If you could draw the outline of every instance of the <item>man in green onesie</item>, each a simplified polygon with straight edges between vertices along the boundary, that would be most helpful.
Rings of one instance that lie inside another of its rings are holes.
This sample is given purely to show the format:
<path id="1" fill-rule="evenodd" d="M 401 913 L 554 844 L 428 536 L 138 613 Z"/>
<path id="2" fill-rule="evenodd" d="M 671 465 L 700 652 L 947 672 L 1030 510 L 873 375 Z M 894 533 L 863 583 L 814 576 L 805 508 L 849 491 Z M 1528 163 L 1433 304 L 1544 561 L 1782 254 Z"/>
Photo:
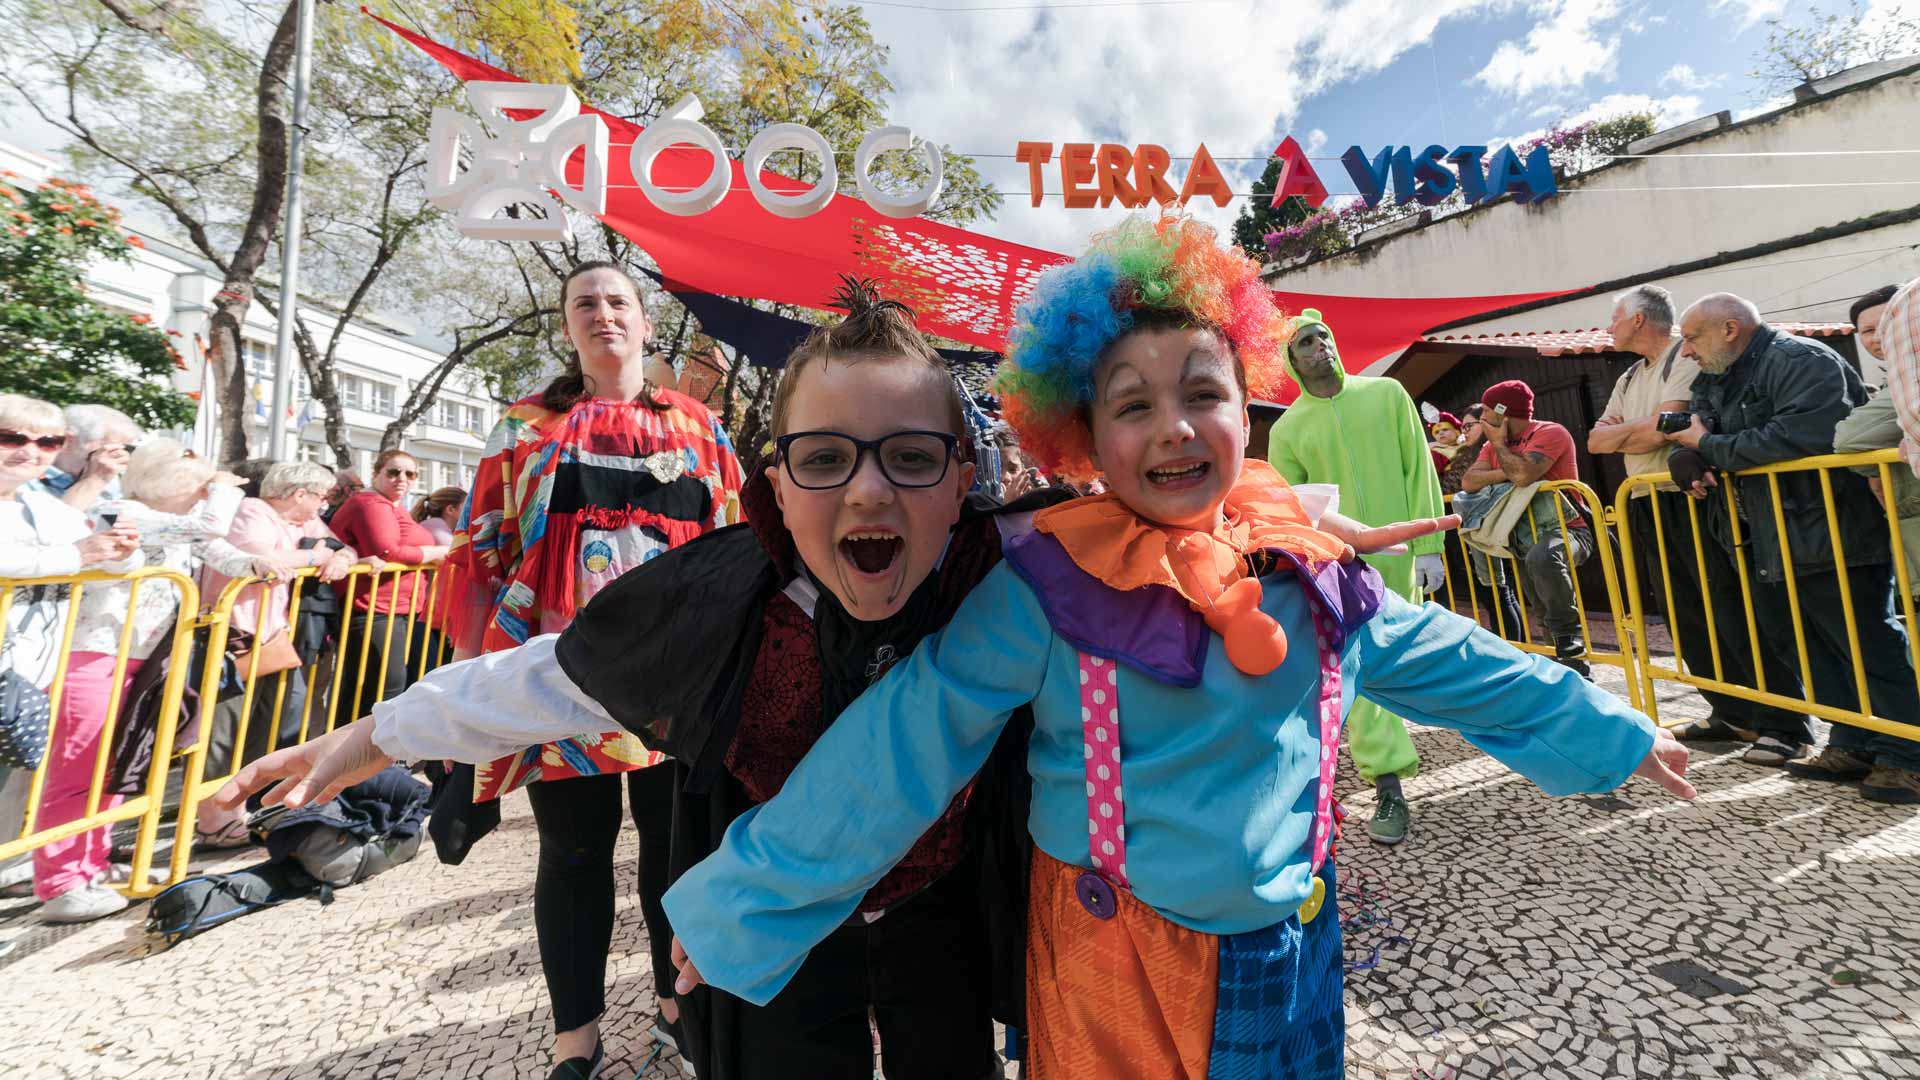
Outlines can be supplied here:
<path id="1" fill-rule="evenodd" d="M 1372 527 L 1445 514 L 1437 473 L 1431 461 L 1424 425 L 1409 394 L 1393 379 L 1349 375 L 1343 370 L 1332 332 L 1311 307 L 1292 320 L 1294 331 L 1287 357 L 1289 370 L 1303 392 L 1273 426 L 1269 441 L 1269 461 L 1289 483 L 1337 484 L 1340 512 Z M 1384 844 L 1397 844 L 1406 838 L 1411 816 L 1399 780 L 1416 772 L 1419 759 L 1401 718 L 1364 699 L 1356 698 L 1346 720 L 1350 752 L 1363 778 L 1377 787 L 1378 805 L 1368 829 L 1370 838 Z M 1363 555 L 1384 579 L 1386 588 L 1417 604 L 1444 583 L 1443 535 L 1438 533 L 1411 541 L 1409 555 Z"/>

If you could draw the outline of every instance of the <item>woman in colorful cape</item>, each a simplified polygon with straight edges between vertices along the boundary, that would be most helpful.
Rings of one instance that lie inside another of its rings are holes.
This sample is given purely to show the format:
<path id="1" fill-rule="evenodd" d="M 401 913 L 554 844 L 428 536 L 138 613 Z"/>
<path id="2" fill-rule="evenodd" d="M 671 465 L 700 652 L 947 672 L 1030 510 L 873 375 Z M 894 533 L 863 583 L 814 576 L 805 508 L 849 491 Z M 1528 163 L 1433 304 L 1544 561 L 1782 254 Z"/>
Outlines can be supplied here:
<path id="1" fill-rule="evenodd" d="M 739 519 L 741 475 L 728 435 L 703 405 L 646 379 L 645 350 L 650 329 L 636 282 L 612 262 L 592 261 L 576 265 L 562 282 L 561 309 L 574 351 L 573 365 L 542 392 L 511 405 L 490 434 L 447 561 L 454 574 L 449 619 L 457 659 L 513 648 L 532 637 L 564 630 L 590 598 L 629 569 Z M 577 738 L 521 742 L 475 770 L 455 770 L 453 798 L 436 806 L 436 817 L 490 801 L 526 784 L 540 838 L 534 917 L 556 1025 L 553 1076 L 571 1078 L 595 1070 L 604 1058 L 598 1031 L 615 910 L 614 851 L 620 827 L 622 772 L 640 842 L 640 895 L 659 957 L 667 940 L 657 904 L 667 881 L 672 775 L 632 734 L 603 723 L 574 729 Z M 663 633 L 658 611 L 631 614 L 635 633 Z M 675 1010 L 668 978 L 657 980 L 664 1014 Z M 429 761 L 442 755 L 408 754 Z"/>
<path id="2" fill-rule="evenodd" d="M 1339 1078 L 1343 1072 L 1342 966 L 1332 862 L 1332 774 L 1342 713 L 1358 693 L 1419 721 L 1447 725 L 1553 794 L 1607 791 L 1639 772 L 1688 797 L 1684 750 L 1645 719 L 1560 666 L 1522 653 L 1434 604 L 1416 606 L 1386 592 L 1369 568 L 1340 562 L 1340 541 L 1314 527 L 1289 488 L 1264 463 L 1244 461 L 1247 391 L 1276 377 L 1283 325 L 1250 261 L 1217 245 L 1210 227 L 1176 217 L 1130 222 L 1096 240 L 1087 255 L 1044 276 L 1021 314 L 997 387 L 1023 447 L 1070 480 L 1101 471 L 1111 492 L 1043 509 L 946 625 L 846 710 L 768 802 L 735 820 L 717 852 L 682 876 L 666 895 L 684 991 L 702 979 L 754 1002 L 771 1000 L 973 775 L 1015 711 L 1030 707 L 1033 851 L 1026 988 L 1030 1077 Z"/>

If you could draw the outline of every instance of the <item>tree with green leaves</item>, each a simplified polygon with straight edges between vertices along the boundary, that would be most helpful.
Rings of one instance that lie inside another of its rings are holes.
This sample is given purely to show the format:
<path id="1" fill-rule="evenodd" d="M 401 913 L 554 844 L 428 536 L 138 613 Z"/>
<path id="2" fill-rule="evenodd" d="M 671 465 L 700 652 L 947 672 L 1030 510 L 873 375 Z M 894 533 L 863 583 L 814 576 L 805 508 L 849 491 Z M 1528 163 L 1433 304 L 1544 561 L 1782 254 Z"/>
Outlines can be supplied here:
<path id="1" fill-rule="evenodd" d="M 118 210 L 103 204 L 83 185 L 55 178 L 33 186 L 10 172 L 0 171 L 0 392 L 28 394 L 60 404 L 95 403 L 116 407 L 147 427 L 173 427 L 192 422 L 194 403 L 170 386 L 169 379 L 181 357 L 165 334 L 149 325 L 150 315 L 113 312 L 88 296 L 82 284 L 87 267 L 101 260 L 129 263 L 140 240 L 121 232 Z"/>
<path id="2" fill-rule="evenodd" d="M 0 27 L 0 83 L 70 137 L 76 163 L 162 211 L 222 276 L 208 343 L 223 411 L 222 459 L 246 457 L 244 417 L 250 405 L 237 334 L 253 301 L 276 314 L 280 299 L 270 287 L 285 176 L 293 1 L 243 0 L 216 9 L 178 0 L 100 0 L 95 4 L 10 0 L 21 16 Z M 344 323 L 381 306 L 414 311 L 453 346 L 431 372 L 413 385 L 382 441 L 396 444 L 455 369 L 475 367 L 499 388 L 555 363 L 563 336 L 555 316 L 559 277 L 578 258 L 610 256 L 636 272 L 650 262 L 629 240 L 600 225 L 563 244 L 506 245 L 464 239 L 425 198 L 422 175 L 432 108 L 465 105 L 458 81 L 349 3 L 319 0 L 309 109 L 303 290 L 332 316 L 334 328 L 320 327 L 301 310 L 294 343 L 338 461 L 349 453 L 332 368 Z M 449 40 L 533 81 L 564 82 L 597 108 L 645 125 L 688 92 L 702 96 L 709 124 L 737 149 L 767 123 L 789 120 L 811 125 L 849 153 L 864 132 L 885 122 L 887 55 L 858 9 L 774 0 L 458 0 L 415 21 L 420 4 L 374 0 L 372 10 L 431 37 Z M 962 223 L 996 208 L 998 197 L 963 156 L 947 155 L 945 193 L 931 216 Z M 885 154 L 876 169 L 883 183 L 916 181 L 917 158 Z M 685 313 L 662 293 L 655 325 L 678 325 Z M 808 160 L 770 162 L 806 176 Z"/>
<path id="3" fill-rule="evenodd" d="M 1844 10 L 1827 11 L 1807 9 L 1804 22 L 1795 23 L 1778 16 L 1766 19 L 1767 40 L 1754 57 L 1755 66 L 1748 74 L 1759 82 L 1758 94 L 1763 97 L 1785 93 L 1800 85 L 1822 79 L 1858 65 L 1920 53 L 1920 18 L 1908 17 L 1899 6 L 1871 12 L 1855 0 Z"/>

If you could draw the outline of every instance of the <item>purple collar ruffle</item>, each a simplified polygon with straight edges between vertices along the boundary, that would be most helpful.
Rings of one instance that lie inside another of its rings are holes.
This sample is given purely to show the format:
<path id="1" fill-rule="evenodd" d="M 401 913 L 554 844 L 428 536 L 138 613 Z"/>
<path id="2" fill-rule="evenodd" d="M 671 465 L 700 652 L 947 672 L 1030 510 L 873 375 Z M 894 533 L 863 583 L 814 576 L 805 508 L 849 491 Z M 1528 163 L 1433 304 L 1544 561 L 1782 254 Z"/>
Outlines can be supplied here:
<path id="1" fill-rule="evenodd" d="M 1177 688 L 1198 687 L 1212 635 L 1199 614 L 1173 589 L 1156 584 L 1128 591 L 1116 590 L 1080 568 L 1057 540 L 1036 530 L 1008 538 L 1003 548 L 1006 560 L 1036 594 L 1054 632 L 1082 652 L 1119 662 L 1152 679 Z M 1316 603 L 1333 614 L 1342 647 L 1352 632 L 1378 611 L 1385 588 L 1379 576 L 1362 562 L 1323 564 L 1316 570 L 1289 551 L 1272 552 L 1313 593 Z"/>

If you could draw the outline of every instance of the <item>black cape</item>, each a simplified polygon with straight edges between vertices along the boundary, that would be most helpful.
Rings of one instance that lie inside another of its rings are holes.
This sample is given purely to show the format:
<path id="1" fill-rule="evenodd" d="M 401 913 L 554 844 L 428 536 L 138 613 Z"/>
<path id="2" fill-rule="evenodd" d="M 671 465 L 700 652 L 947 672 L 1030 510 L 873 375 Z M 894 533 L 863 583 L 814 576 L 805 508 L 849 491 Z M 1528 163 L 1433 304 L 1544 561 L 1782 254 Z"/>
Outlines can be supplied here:
<path id="1" fill-rule="evenodd" d="M 740 718 L 741 701 L 761 642 L 765 606 L 801 568 L 763 476 L 755 472 L 743 493 L 750 523 L 724 528 L 680 546 L 623 575 L 588 602 L 556 645 L 556 658 L 568 677 L 649 747 L 670 756 L 676 775 L 670 881 L 713 852 L 731 821 L 754 804 L 724 765 Z M 976 781 L 965 824 L 969 854 L 952 873 L 971 875 L 992 965 L 990 1012 L 1001 1023 L 1024 1027 L 1025 924 L 1031 842 L 1027 832 L 1030 781 L 1025 767 L 1032 715 L 1024 708 L 1010 721 Z M 851 625 L 825 589 L 815 612 L 816 639 L 834 656 L 821 655 L 824 720 L 831 721 L 859 689 L 844 693 L 838 674 L 861 667 L 876 641 L 886 641 L 905 657 L 924 635 L 946 624 L 967 594 L 1001 558 L 998 516 L 1036 510 L 1072 497 L 1070 492 L 1051 488 L 1004 507 L 984 496 L 969 496 L 941 567 L 922 584 L 901 614 L 880 624 Z M 737 1072 L 731 1061 L 743 1052 L 732 1019 L 746 1003 L 718 994 L 695 994 L 682 1001 L 684 1045 L 704 1080 L 726 1080 Z"/>

